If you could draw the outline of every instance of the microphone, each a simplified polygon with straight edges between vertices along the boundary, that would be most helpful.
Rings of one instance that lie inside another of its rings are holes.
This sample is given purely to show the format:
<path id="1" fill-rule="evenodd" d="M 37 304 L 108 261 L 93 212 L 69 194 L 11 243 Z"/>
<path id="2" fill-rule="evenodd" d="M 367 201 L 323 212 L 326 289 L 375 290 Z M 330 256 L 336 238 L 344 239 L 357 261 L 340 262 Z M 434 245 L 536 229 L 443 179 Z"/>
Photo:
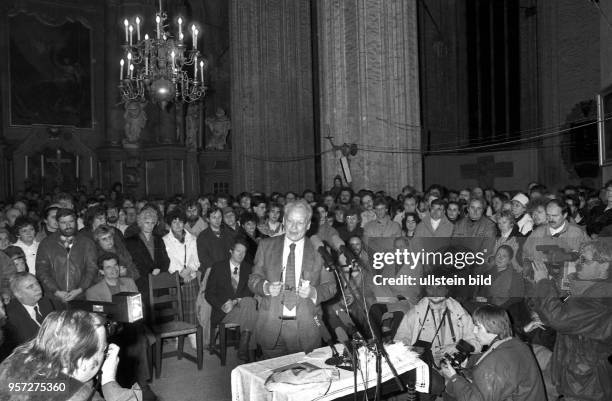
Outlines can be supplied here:
<path id="1" fill-rule="evenodd" d="M 355 325 L 350 316 L 346 311 L 342 310 L 343 311 L 338 311 L 336 314 L 345 327 L 354 327 Z"/>
<path id="2" fill-rule="evenodd" d="M 328 271 L 335 269 L 335 263 L 334 259 L 331 255 L 327 250 L 325 245 L 315 234 L 311 238 L 311 242 L 322 258 L 325 266 Z"/>
<path id="3" fill-rule="evenodd" d="M 357 262 L 359 265 L 360 261 L 359 258 L 356 256 L 352 249 L 344 245 L 341 245 L 338 249 L 346 258 L 350 263 Z"/>
<path id="4" fill-rule="evenodd" d="M 340 327 L 335 327 L 335 331 L 338 341 L 344 345 L 346 350 L 352 352 L 352 347 L 350 343 L 349 342 L 349 338 L 344 328 Z"/>
<path id="5" fill-rule="evenodd" d="M 334 345 L 332 341 L 331 335 L 325 326 L 319 320 L 318 316 L 315 315 L 314 318 L 315 325 L 318 327 L 320 335 L 324 342 L 331 348 L 332 352 L 332 357 L 328 358 L 325 362 L 326 365 L 336 366 L 342 363 L 342 359 Z"/>

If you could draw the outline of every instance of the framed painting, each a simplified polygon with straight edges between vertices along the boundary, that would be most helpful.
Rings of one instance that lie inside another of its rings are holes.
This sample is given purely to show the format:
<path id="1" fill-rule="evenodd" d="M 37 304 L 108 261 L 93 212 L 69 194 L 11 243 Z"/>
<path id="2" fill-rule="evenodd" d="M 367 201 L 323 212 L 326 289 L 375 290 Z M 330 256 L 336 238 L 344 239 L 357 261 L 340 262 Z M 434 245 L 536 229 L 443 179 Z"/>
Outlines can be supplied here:
<path id="1" fill-rule="evenodd" d="M 48 21 L 33 14 L 18 13 L 8 17 L 9 56 L 8 65 L 9 70 L 10 106 L 9 118 L 11 126 L 46 125 L 73 126 L 79 128 L 92 128 L 93 116 L 92 87 L 92 30 L 77 19 L 66 19 L 62 21 Z"/>

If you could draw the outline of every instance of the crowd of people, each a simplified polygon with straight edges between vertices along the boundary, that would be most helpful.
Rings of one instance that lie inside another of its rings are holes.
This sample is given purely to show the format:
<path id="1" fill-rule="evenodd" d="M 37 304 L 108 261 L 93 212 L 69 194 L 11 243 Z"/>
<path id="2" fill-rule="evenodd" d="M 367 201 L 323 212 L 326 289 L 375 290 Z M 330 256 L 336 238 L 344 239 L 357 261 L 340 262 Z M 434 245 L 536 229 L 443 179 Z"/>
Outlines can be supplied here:
<path id="1" fill-rule="evenodd" d="M 41 194 L 28 190 L 0 204 L 0 290 L 3 318 L 0 374 L 40 348 L 59 318 L 64 323 L 70 301 L 82 299 L 111 302 L 113 293 L 138 291 L 147 305 L 150 277 L 166 272 L 180 275 L 184 321 L 203 325 L 206 345 L 211 327 L 230 322 L 240 325 L 239 358 L 246 362 L 302 351 L 308 352 L 321 345 L 321 327 L 333 333 L 340 327 L 349 334 L 415 345 L 430 366 L 431 390 L 421 399 L 470 400 L 563 400 L 600 401 L 612 400 L 612 285 L 609 273 L 612 256 L 612 243 L 605 240 L 612 232 L 612 181 L 600 189 L 568 186 L 557 192 L 535 182 L 515 193 L 478 188 L 451 190 L 435 184 L 422 193 L 407 185 L 399 195 L 348 188 L 336 176 L 333 187 L 321 194 L 312 191 L 277 193 L 206 194 L 190 200 L 179 194 L 167 200 L 133 198 L 116 184 L 110 192 Z M 478 274 L 492 278 L 490 284 L 466 286 L 375 284 L 374 275 L 386 278 L 457 275 L 457 270 L 441 264 L 386 264 L 380 270 L 372 267 L 375 252 L 409 249 L 418 250 L 432 237 L 447 250 L 462 251 L 467 247 L 484 252 L 486 263 L 468 265 L 459 275 Z M 131 349 L 136 361 L 132 377 L 116 379 L 126 388 L 137 382 L 147 396 L 150 373 L 144 360 L 137 360 L 146 342 Z M 46 371 L 46 375 L 59 373 L 87 383 L 92 377 L 78 376 L 79 366 L 72 365 Z M 337 281 L 319 247 L 327 249 L 346 280 Z M 87 358 L 93 358 L 106 339 L 98 339 Z M 449 359 L 464 353 L 472 356 L 454 364 Z M 151 319 L 145 306 L 145 324 Z M 195 350 L 196 337 L 188 338 Z"/>

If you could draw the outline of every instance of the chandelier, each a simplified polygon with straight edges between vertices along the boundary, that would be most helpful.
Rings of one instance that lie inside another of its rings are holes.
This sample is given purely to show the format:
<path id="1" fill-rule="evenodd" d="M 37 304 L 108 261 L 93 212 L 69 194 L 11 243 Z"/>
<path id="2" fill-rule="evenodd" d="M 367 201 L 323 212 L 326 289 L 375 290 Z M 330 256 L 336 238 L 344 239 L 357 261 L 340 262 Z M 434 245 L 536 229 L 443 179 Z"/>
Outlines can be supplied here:
<path id="1" fill-rule="evenodd" d="M 125 30 L 125 43 L 122 45 L 124 56 L 120 61 L 120 74 L 119 87 L 121 98 L 121 103 L 138 102 L 143 102 L 148 98 L 159 104 L 164 109 L 169 102 L 193 102 L 205 95 L 206 87 L 204 83 L 204 71 L 207 66 L 207 62 L 201 55 L 197 48 L 199 31 L 194 23 L 188 29 L 180 15 L 176 20 L 178 27 L 178 36 L 173 36 L 169 30 L 167 13 L 161 9 L 161 0 L 159 11 L 155 15 L 156 30 L 154 39 L 147 34 L 141 39 L 141 28 L 144 21 L 137 16 L 133 19 L 133 24 L 126 18 L 123 22 Z M 190 38 L 185 37 L 185 30 L 190 31 Z"/>

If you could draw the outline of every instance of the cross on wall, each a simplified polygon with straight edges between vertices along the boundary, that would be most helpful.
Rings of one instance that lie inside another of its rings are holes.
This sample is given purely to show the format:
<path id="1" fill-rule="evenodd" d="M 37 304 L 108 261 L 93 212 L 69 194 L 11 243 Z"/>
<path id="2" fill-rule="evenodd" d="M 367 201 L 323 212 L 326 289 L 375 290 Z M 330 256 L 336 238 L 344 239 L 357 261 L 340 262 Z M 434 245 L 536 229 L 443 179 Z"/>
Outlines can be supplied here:
<path id="1" fill-rule="evenodd" d="M 495 162 L 494 156 L 484 156 L 476 158 L 476 164 L 464 164 L 460 166 L 461 177 L 465 179 L 474 179 L 478 181 L 478 185 L 482 187 L 494 187 L 494 182 L 496 178 L 509 177 L 513 177 L 514 173 L 514 166 L 513 162 Z"/>

